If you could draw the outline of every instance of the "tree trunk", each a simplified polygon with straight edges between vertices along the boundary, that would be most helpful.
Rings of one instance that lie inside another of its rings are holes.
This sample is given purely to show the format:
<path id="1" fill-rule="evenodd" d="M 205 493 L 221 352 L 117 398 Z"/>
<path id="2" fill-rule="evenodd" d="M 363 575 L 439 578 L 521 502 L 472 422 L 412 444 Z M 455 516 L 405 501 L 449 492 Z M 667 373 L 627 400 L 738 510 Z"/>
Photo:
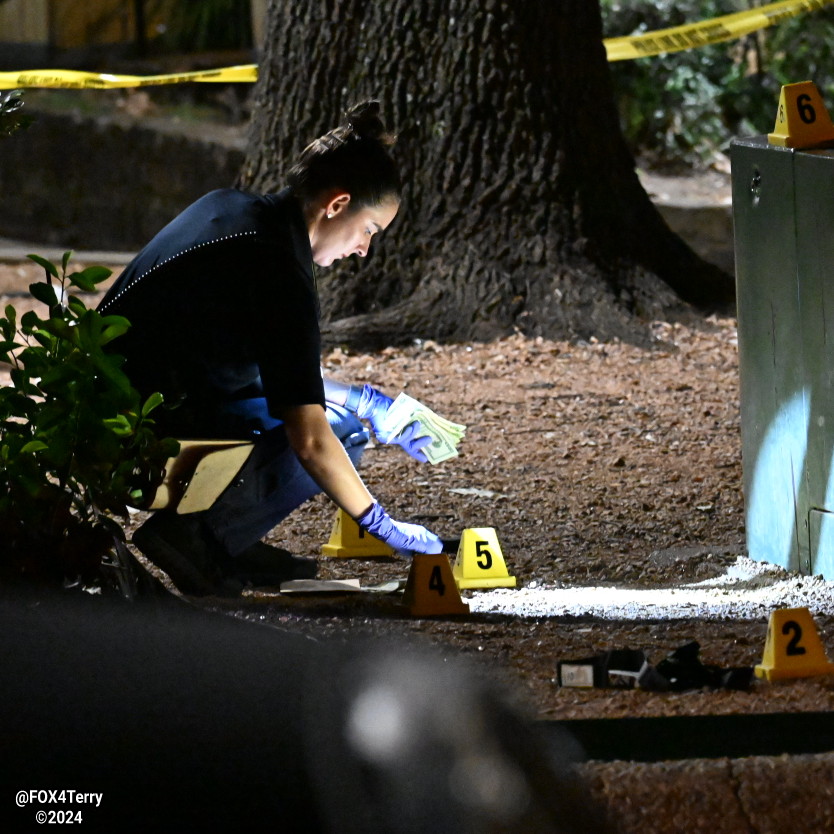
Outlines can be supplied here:
<path id="1" fill-rule="evenodd" d="M 282 187 L 283 174 L 306 143 L 340 121 L 346 107 L 368 96 L 381 99 L 386 122 L 400 134 L 395 153 L 406 183 L 400 215 L 365 264 L 341 266 L 320 277 L 326 341 L 372 347 L 413 339 L 487 339 L 516 330 L 553 337 L 634 338 L 641 320 L 664 314 L 683 300 L 702 306 L 732 298 L 732 280 L 719 269 L 703 262 L 666 226 L 640 184 L 619 127 L 604 49 L 599 2 L 576 0 L 542 3 L 531 0 L 317 0 L 305 3 L 271 0 L 247 158 L 240 183 L 259 191 Z"/>

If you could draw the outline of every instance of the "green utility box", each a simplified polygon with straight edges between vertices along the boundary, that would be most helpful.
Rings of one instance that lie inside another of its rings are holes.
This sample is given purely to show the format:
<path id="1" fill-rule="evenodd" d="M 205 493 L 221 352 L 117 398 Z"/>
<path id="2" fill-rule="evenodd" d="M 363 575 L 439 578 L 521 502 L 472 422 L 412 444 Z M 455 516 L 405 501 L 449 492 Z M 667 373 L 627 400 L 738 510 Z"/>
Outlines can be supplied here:
<path id="1" fill-rule="evenodd" d="M 737 294 L 742 440 L 747 547 L 750 557 L 804 573 L 834 578 L 834 150 L 796 150 L 769 144 L 765 136 L 733 141 L 731 150 Z"/>

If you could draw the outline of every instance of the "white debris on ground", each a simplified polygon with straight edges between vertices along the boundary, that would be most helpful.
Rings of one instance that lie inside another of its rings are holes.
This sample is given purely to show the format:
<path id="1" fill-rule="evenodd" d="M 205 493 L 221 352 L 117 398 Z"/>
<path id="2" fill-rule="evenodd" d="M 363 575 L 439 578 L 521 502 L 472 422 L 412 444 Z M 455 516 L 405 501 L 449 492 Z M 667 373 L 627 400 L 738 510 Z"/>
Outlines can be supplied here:
<path id="1" fill-rule="evenodd" d="M 520 589 L 499 589 L 467 593 L 464 597 L 472 612 L 498 613 L 521 617 L 591 616 L 611 620 L 638 620 L 694 618 L 713 620 L 727 619 L 744 620 L 767 619 L 774 608 L 807 608 L 814 614 L 834 615 L 834 582 L 818 577 L 790 573 L 770 564 L 757 562 L 745 557 L 739 557 L 722 576 L 671 588 L 643 589 L 601 586 L 589 587 L 545 587 L 532 582 Z"/>

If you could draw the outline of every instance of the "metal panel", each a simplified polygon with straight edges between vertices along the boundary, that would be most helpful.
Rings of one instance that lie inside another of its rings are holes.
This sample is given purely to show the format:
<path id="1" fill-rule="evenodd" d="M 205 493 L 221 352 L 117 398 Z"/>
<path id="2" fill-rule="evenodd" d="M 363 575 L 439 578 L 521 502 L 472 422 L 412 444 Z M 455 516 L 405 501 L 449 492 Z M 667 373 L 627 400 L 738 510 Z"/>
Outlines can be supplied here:
<path id="1" fill-rule="evenodd" d="M 748 555 L 802 572 L 834 576 L 834 234 L 834 150 L 794 151 L 768 144 L 764 136 L 734 142 L 732 149 L 741 404 L 742 446 Z"/>
<path id="2" fill-rule="evenodd" d="M 810 543 L 810 548 L 813 558 L 811 574 L 820 574 L 829 578 L 834 577 L 834 513 L 813 509 L 809 511 Z"/>
<path id="3" fill-rule="evenodd" d="M 801 333 L 804 355 L 804 381 L 810 396 L 808 447 L 805 470 L 808 487 L 809 509 L 834 510 L 834 385 L 834 255 L 834 153 L 827 151 L 805 152 L 795 154 L 795 194 Z M 826 564 L 830 576 L 834 558 L 834 537 L 827 535 L 810 538 L 808 556 L 802 559 L 802 568 L 809 573 L 823 572 L 821 566 Z"/>
<path id="4" fill-rule="evenodd" d="M 754 559 L 771 562 L 789 569 L 800 569 L 800 553 L 808 560 L 807 491 L 803 476 L 807 440 L 809 396 L 804 384 L 804 355 L 799 335 L 802 331 L 798 286 L 796 230 L 794 200 L 794 151 L 768 145 L 764 136 L 734 142 L 731 150 L 736 257 L 742 442 L 748 554 Z"/>

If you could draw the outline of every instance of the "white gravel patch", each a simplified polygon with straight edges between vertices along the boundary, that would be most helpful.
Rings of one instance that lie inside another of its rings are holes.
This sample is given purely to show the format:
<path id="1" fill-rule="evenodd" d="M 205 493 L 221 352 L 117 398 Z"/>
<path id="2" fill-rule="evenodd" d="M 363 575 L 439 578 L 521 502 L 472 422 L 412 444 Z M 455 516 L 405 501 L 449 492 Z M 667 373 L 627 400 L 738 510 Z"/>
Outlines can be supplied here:
<path id="1" fill-rule="evenodd" d="M 574 616 L 589 616 L 612 620 L 662 620 L 686 618 L 752 620 L 767 619 L 771 611 L 778 608 L 808 608 L 812 614 L 834 615 L 834 582 L 817 577 L 790 573 L 772 565 L 739 557 L 724 575 L 704 581 L 667 588 L 650 590 L 614 587 L 548 587 L 532 582 L 524 588 L 467 592 L 464 596 L 472 612 L 487 612 L 532 618 Z"/>

